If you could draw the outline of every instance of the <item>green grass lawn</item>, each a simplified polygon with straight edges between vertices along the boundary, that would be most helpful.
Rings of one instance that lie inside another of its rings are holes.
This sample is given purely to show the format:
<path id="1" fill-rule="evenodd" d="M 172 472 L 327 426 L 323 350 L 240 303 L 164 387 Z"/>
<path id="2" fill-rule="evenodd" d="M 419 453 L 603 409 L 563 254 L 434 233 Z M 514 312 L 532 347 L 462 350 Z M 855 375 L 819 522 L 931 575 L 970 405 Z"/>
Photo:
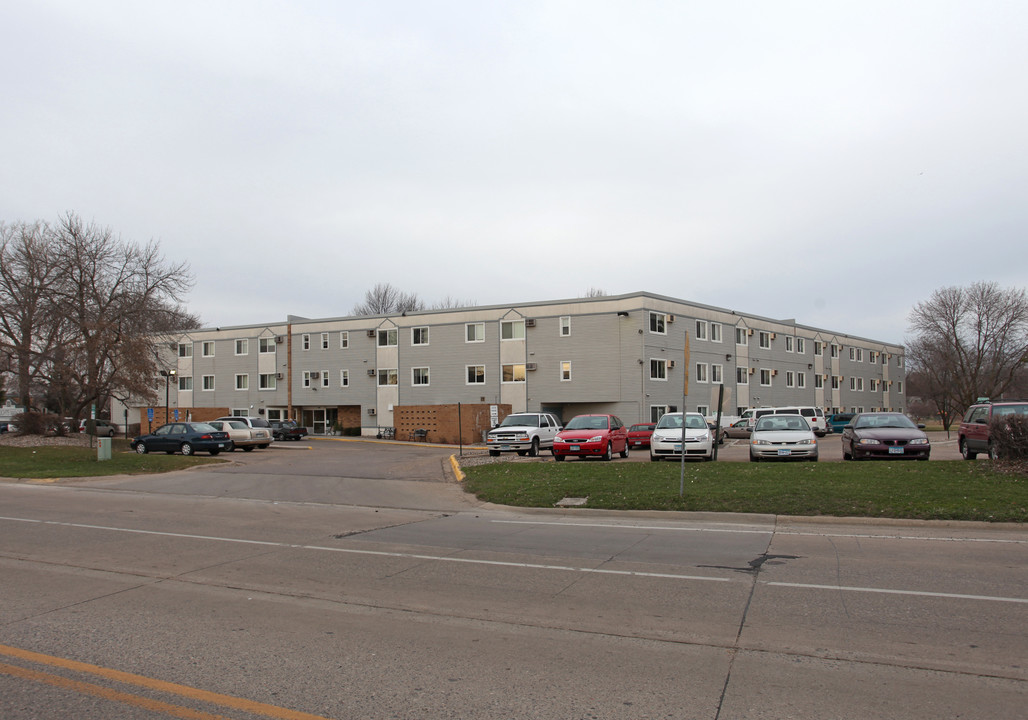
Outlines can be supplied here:
<path id="1" fill-rule="evenodd" d="M 1028 479 L 1022 474 L 1003 474 L 988 462 L 936 461 L 931 462 L 801 463 L 758 464 L 737 462 L 686 463 L 682 494 L 680 463 L 500 463 L 464 468 L 466 489 L 484 501 L 523 507 L 552 507 L 565 497 L 588 498 L 585 507 L 618 510 L 661 510 L 760 513 L 805 516 L 819 515 L 917 519 L 973 520 L 997 522 L 1028 522 Z"/>
<path id="2" fill-rule="evenodd" d="M 126 441 L 114 441 L 112 449 L 112 459 L 105 461 L 97 461 L 97 448 L 60 446 L 20 447 L 3 446 L 0 450 L 0 477 L 24 479 L 40 479 L 150 473 L 171 471 L 224 460 L 206 455 L 192 456 L 157 454 L 138 455 L 130 450 Z"/>

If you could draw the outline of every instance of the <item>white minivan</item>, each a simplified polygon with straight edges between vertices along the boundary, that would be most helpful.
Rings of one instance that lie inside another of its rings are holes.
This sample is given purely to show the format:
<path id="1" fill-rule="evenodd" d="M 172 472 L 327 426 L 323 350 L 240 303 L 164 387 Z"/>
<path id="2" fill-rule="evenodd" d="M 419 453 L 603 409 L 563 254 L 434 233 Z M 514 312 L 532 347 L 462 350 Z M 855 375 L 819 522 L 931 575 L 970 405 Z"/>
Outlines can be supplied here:
<path id="1" fill-rule="evenodd" d="M 807 420 L 815 434 L 819 437 L 824 437 L 827 433 L 827 422 L 822 408 L 811 406 L 787 406 L 783 407 L 773 407 L 751 408 L 744 411 L 740 417 L 747 420 L 747 424 L 751 429 L 756 419 L 766 414 L 797 414 L 802 416 Z"/>

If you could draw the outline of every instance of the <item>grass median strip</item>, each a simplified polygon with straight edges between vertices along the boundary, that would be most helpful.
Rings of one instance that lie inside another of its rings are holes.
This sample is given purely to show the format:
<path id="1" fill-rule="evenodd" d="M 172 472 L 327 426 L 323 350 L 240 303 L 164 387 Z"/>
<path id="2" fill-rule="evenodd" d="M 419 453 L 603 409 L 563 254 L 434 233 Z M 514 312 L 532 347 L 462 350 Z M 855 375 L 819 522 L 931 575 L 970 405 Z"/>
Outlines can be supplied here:
<path id="1" fill-rule="evenodd" d="M 521 507 L 553 507 L 565 497 L 589 497 L 585 507 L 602 509 L 734 512 L 807 516 L 818 515 L 853 517 L 1028 522 L 1028 479 L 1024 475 L 999 473 L 987 462 L 941 461 L 936 462 L 810 463 L 753 464 L 747 463 L 686 463 L 683 492 L 680 497 L 681 468 L 678 463 L 499 463 L 464 468 L 466 489 L 485 501 Z"/>
<path id="2" fill-rule="evenodd" d="M 223 460 L 206 455 L 192 456 L 157 454 L 138 455 L 128 450 L 128 444 L 124 442 L 124 449 L 112 452 L 111 460 L 97 461 L 97 448 L 59 446 L 13 447 L 8 446 L 0 448 L 0 477 L 23 479 L 44 479 L 167 472 Z"/>

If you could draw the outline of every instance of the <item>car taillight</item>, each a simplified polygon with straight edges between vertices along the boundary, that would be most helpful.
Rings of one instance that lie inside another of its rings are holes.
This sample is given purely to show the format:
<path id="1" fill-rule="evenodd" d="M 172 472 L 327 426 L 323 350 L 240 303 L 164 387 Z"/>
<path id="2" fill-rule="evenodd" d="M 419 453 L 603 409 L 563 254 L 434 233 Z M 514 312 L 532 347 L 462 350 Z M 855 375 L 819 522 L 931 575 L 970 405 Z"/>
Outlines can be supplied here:
<path id="1" fill-rule="evenodd" d="M 209 440 L 213 439 L 212 435 L 208 434 L 204 434 L 206 435 L 202 435 L 198 438 L 201 440 Z"/>

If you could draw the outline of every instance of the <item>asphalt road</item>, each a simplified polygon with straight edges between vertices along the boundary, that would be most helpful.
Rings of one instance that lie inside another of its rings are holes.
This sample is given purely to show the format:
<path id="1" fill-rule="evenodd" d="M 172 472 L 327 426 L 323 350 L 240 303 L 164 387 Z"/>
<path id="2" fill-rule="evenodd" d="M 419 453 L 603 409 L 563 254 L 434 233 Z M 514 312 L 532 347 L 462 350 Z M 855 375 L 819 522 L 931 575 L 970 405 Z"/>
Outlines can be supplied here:
<path id="1" fill-rule="evenodd" d="M 508 509 L 479 504 L 447 478 L 449 449 L 321 440 L 233 456 L 234 464 L 166 475 L 49 483 L 0 483 L 0 718 L 326 717 L 336 718 L 1022 718 L 1028 691 L 1028 535 L 1023 528 L 959 523 L 886 523 L 749 516 Z"/>

